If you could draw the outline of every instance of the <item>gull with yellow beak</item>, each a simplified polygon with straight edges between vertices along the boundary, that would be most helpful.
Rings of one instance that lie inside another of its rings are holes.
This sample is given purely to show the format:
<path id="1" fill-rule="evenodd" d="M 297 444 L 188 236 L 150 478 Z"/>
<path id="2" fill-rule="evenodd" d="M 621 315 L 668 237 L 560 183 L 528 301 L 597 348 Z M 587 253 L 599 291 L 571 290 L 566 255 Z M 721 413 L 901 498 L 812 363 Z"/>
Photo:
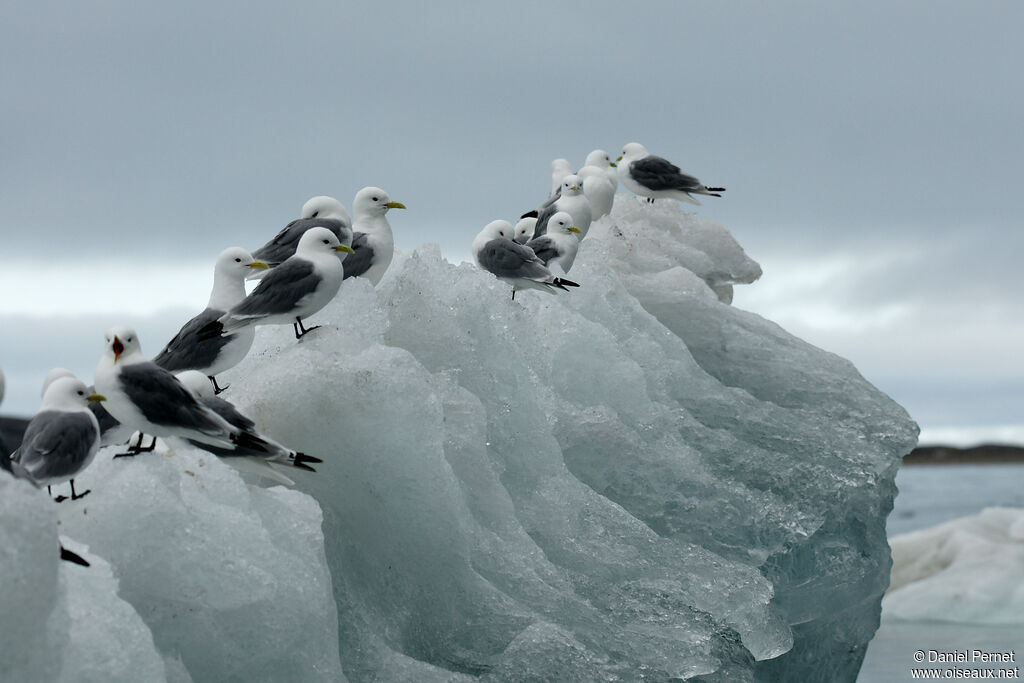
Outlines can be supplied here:
<path id="1" fill-rule="evenodd" d="M 105 348 L 95 372 L 95 386 L 106 398 L 106 407 L 110 414 L 127 428 L 157 437 L 175 436 L 230 448 L 238 445 L 259 450 L 262 444 L 229 423 L 199 402 L 191 392 L 170 372 L 143 357 L 138 336 L 132 328 L 114 327 L 107 331 Z"/>
<path id="2" fill-rule="evenodd" d="M 638 195 L 646 197 L 652 204 L 656 198 L 666 197 L 699 205 L 702 203 L 691 195 L 698 194 L 721 197 L 720 193 L 725 191 L 725 187 L 709 187 L 700 182 L 697 178 L 682 172 L 679 167 L 663 158 L 650 154 L 641 143 L 631 142 L 624 146 L 622 153 L 617 159 L 619 163 L 617 170 L 619 178 L 623 185 Z"/>
<path id="3" fill-rule="evenodd" d="M 78 377 L 59 377 L 49 385 L 44 393 L 40 410 L 27 426 L 21 445 L 9 458 L 5 455 L 0 458 L 0 465 L 17 477 L 26 479 L 38 486 L 46 486 L 49 492 L 51 485 L 71 481 L 71 500 L 76 500 L 91 492 L 76 493 L 73 479 L 91 463 L 100 445 L 100 433 L 97 420 L 88 407 L 89 402 L 106 401 L 103 395 L 93 392 Z M 67 496 L 59 496 L 55 499 L 58 503 L 67 500 Z"/>
<path id="4" fill-rule="evenodd" d="M 550 218 L 546 234 L 534 238 L 527 242 L 526 246 L 532 249 L 540 261 L 555 275 L 566 274 L 572 266 L 578 251 L 580 230 L 572 222 L 572 217 L 566 212 L 558 212 Z"/>
<path id="5" fill-rule="evenodd" d="M 354 251 L 344 262 L 344 278 L 361 277 L 368 279 L 374 286 L 378 284 L 391 262 L 394 254 L 394 239 L 391 227 L 385 215 L 391 209 L 406 209 L 405 205 L 396 201 L 392 201 L 386 192 L 379 187 L 364 187 L 357 193 L 353 203 L 354 221 L 353 225 L 354 235 L 351 245 Z"/>
<path id="6" fill-rule="evenodd" d="M 314 227 L 325 227 L 334 232 L 340 242 L 351 245 L 352 233 L 352 220 L 344 206 L 335 198 L 322 195 L 313 197 L 303 205 L 299 219 L 294 220 L 279 231 L 277 235 L 253 253 L 254 257 L 267 263 L 271 267 L 278 265 L 294 254 L 299 241 L 304 233 Z M 250 274 L 249 279 L 255 279 L 258 274 Z M 258 275 L 265 274 L 265 270 Z"/>
<path id="7" fill-rule="evenodd" d="M 251 348 L 255 335 L 254 329 L 250 327 L 230 336 L 199 336 L 199 330 L 222 317 L 232 307 L 245 298 L 245 279 L 251 272 L 268 269 L 268 263 L 256 259 L 247 251 L 238 247 L 231 247 L 221 252 L 215 264 L 213 286 L 206 309 L 188 321 L 153 360 L 159 366 L 174 373 L 189 370 L 197 370 L 209 377 L 218 394 L 226 388 L 218 385 L 215 376 L 233 367 L 242 361 Z"/>
<path id="8" fill-rule="evenodd" d="M 323 227 L 314 227 L 303 234 L 294 254 L 268 273 L 251 293 L 216 320 L 206 324 L 198 333 L 200 337 L 213 337 L 236 334 L 254 325 L 273 324 L 292 324 L 297 340 L 317 327 L 305 328 L 301 320 L 316 313 L 332 300 L 337 293 L 344 276 L 343 258 L 354 251 L 349 245 L 341 243 L 334 233 Z"/>
<path id="9" fill-rule="evenodd" d="M 547 223 L 554 214 L 560 211 L 568 212 L 572 218 L 572 222 L 580 231 L 580 238 L 585 237 L 590 227 L 593 218 L 590 203 L 584 193 L 582 180 L 577 174 L 570 174 L 564 178 L 557 195 L 540 207 L 537 213 L 537 222 L 534 232 L 534 238 L 544 235 L 547 230 Z"/>

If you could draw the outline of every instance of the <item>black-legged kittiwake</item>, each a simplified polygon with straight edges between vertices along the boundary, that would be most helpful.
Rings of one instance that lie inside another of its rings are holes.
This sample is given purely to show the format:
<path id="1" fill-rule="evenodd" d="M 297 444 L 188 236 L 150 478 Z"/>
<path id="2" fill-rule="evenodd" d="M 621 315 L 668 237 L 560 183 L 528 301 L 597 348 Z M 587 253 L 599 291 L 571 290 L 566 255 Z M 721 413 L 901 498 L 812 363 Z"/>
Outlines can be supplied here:
<path id="1" fill-rule="evenodd" d="M 289 223 L 272 239 L 253 253 L 253 257 L 267 263 L 272 267 L 281 263 L 294 254 L 300 239 L 305 232 L 314 227 L 324 227 L 332 231 L 342 244 L 352 245 L 352 220 L 344 207 L 337 199 L 327 196 L 318 196 L 310 199 L 303 206 L 300 218 Z"/>
<path id="2" fill-rule="evenodd" d="M 545 265 L 548 269 L 557 274 L 556 267 L 563 274 L 567 273 L 572 266 L 579 247 L 579 228 L 573 225 L 571 215 L 566 212 L 558 212 L 549 219 L 547 231 L 544 235 L 532 239 L 526 244 Z"/>
<path id="3" fill-rule="evenodd" d="M 218 393 L 223 390 L 217 383 L 215 376 L 233 367 L 242 361 L 249 351 L 254 340 L 255 332 L 251 327 L 229 336 L 200 336 L 199 330 L 216 321 L 246 296 L 245 287 L 246 277 L 255 270 L 262 270 L 268 267 L 265 262 L 254 259 L 250 253 L 240 247 L 231 247 L 221 252 L 215 264 L 213 285 L 206 309 L 186 323 L 152 361 L 173 373 L 186 370 L 197 370 L 209 377 Z"/>
<path id="4" fill-rule="evenodd" d="M 376 187 L 365 187 L 356 194 L 353 204 L 353 228 L 354 234 L 351 244 L 354 253 L 344 259 L 344 278 L 355 277 L 365 277 L 375 286 L 379 283 L 391 262 L 394 252 L 394 239 L 391 227 L 385 215 L 391 209 L 406 209 L 405 205 L 396 201 L 392 201 L 385 191 Z"/>
<path id="5" fill-rule="evenodd" d="M 199 332 L 200 336 L 217 336 L 221 334 L 234 334 L 253 325 L 276 324 L 292 324 L 297 339 L 317 327 L 305 328 L 301 321 L 319 311 L 336 295 L 343 279 L 342 258 L 353 251 L 351 247 L 340 242 L 334 233 L 323 227 L 314 227 L 303 234 L 294 255 L 269 272 L 249 295 L 217 320 L 206 325 Z"/>
<path id="6" fill-rule="evenodd" d="M 581 239 L 586 236 L 592 221 L 592 213 L 589 201 L 585 195 L 580 177 L 575 174 L 570 174 L 564 178 L 558 194 L 554 199 L 547 202 L 538 210 L 537 223 L 535 228 L 534 237 L 542 236 L 546 231 L 547 223 L 551 216 L 560 211 L 565 211 L 572 216 L 574 225 L 579 228 Z"/>
<path id="7" fill-rule="evenodd" d="M 226 421 L 251 437 L 252 441 L 260 443 L 259 449 L 233 443 L 231 448 L 209 444 L 194 440 L 189 441 L 194 445 L 224 458 L 253 458 L 259 461 L 279 463 L 310 471 L 316 471 L 308 463 L 323 463 L 322 459 L 289 449 L 256 430 L 255 422 L 241 413 L 233 404 L 215 395 L 212 383 L 203 373 L 195 371 L 185 371 L 177 374 L 178 379 L 204 405 Z"/>
<path id="8" fill-rule="evenodd" d="M 525 244 L 531 240 L 534 236 L 537 220 L 536 216 L 527 216 L 520 219 L 514 227 L 514 241 L 520 244 Z"/>
<path id="9" fill-rule="evenodd" d="M 259 444 L 199 402 L 173 374 L 143 357 L 138 336 L 132 328 L 114 327 L 107 331 L 104 351 L 95 372 L 95 387 L 107 398 L 106 406 L 111 415 L 127 427 L 153 436 L 164 437 L 174 436 L 186 439 L 193 439 L 230 448 L 235 445 L 258 448 Z"/>
<path id="10" fill-rule="evenodd" d="M 725 187 L 707 187 L 694 177 L 681 172 L 680 168 L 663 158 L 650 154 L 643 145 L 635 142 L 626 144 L 618 160 L 617 173 L 622 184 L 638 195 L 646 197 L 651 203 L 657 198 L 671 198 L 700 205 L 699 201 L 690 194 L 699 194 L 720 197 L 720 193 L 725 191 Z"/>
<path id="11" fill-rule="evenodd" d="M 126 443 L 136 431 L 126 427 L 116 420 L 103 406 L 104 402 L 94 401 L 88 403 L 88 407 L 97 420 L 100 431 L 101 447 Z M 49 386 L 56 380 L 63 377 L 76 377 L 70 369 L 57 367 L 50 370 L 44 378 L 42 389 L 42 396 L 46 393 Z M 138 445 L 129 447 L 134 453 L 152 450 L 155 446 L 155 436 L 152 446 L 142 449 L 141 444 L 144 435 L 140 433 Z M 94 391 L 94 387 L 89 387 L 90 391 Z"/>
<path id="12" fill-rule="evenodd" d="M 554 197 L 558 192 L 565 177 L 575 172 L 574 171 L 569 161 L 564 158 L 558 158 L 551 161 L 551 190 L 548 198 Z"/>
<path id="13" fill-rule="evenodd" d="M 584 166 L 577 173 L 583 182 L 583 191 L 590 203 L 592 215 L 592 220 L 596 220 L 611 212 L 618 183 L 617 174 L 615 170 L 616 163 L 612 162 L 608 153 L 603 150 L 597 149 L 588 154 Z"/>
<path id="14" fill-rule="evenodd" d="M 567 287 L 578 287 L 577 283 L 554 276 L 529 247 L 517 243 L 513 240 L 514 228 L 507 220 L 496 220 L 488 224 L 475 238 L 472 247 L 472 251 L 478 266 L 513 286 L 512 299 L 518 289 L 534 288 L 552 293 L 555 288 L 562 289 L 567 291 Z"/>
<path id="15" fill-rule="evenodd" d="M 91 463 L 100 445 L 99 427 L 96 418 L 88 408 L 89 402 L 103 401 L 106 397 L 90 390 L 81 380 L 73 376 L 56 378 L 46 387 L 40 410 L 28 424 L 21 445 L 9 458 L 8 468 L 17 476 L 28 479 L 38 486 L 46 486 L 71 481 L 71 500 L 77 500 L 90 492 L 75 493 L 74 478 Z M 67 496 L 57 496 L 57 503 L 66 500 Z"/>

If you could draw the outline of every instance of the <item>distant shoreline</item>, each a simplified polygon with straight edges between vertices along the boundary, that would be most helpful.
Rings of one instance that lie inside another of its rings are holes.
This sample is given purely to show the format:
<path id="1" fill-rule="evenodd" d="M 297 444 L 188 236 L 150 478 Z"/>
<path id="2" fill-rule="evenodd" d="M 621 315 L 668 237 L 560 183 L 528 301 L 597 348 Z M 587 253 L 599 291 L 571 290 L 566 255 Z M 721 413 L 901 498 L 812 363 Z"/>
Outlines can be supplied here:
<path id="1" fill-rule="evenodd" d="M 939 445 L 917 447 L 903 458 L 903 465 L 960 464 L 979 464 L 1024 463 L 1024 447 L 994 444 L 984 444 L 978 446 L 963 448 Z M 0 416 L 0 441 L 12 452 L 20 440 L 29 419 L 24 418 Z"/>

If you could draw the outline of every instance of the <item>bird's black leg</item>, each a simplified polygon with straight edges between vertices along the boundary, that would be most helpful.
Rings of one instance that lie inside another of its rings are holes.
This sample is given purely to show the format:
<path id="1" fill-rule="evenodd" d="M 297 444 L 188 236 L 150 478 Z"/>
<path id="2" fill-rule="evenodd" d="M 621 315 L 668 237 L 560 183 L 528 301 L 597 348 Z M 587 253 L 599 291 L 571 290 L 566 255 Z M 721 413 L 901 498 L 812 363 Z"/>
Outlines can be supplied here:
<path id="1" fill-rule="evenodd" d="M 512 300 L 514 300 L 516 291 L 514 288 L 512 291 Z"/>
<path id="2" fill-rule="evenodd" d="M 320 327 L 319 325 L 314 326 L 306 329 L 303 325 L 300 317 L 296 317 L 296 323 L 293 323 L 293 327 L 295 328 L 296 339 L 300 339 L 306 334 Z"/>
<path id="3" fill-rule="evenodd" d="M 73 478 L 70 482 L 72 495 L 71 498 L 73 501 L 82 498 L 92 491 L 88 490 L 80 494 L 76 494 L 75 492 Z"/>
<path id="4" fill-rule="evenodd" d="M 58 503 L 62 502 L 68 498 L 68 497 L 63 495 L 59 495 L 54 498 L 54 501 Z M 50 486 L 47 486 L 48 492 L 48 493 L 52 493 L 50 491 Z M 72 493 L 74 493 L 73 491 L 72 489 Z"/>
<path id="5" fill-rule="evenodd" d="M 113 458 L 126 457 L 132 457 L 144 452 L 150 452 L 155 449 L 156 441 L 156 437 L 152 436 L 152 441 L 149 446 L 145 447 L 141 446 L 145 435 L 140 432 L 138 438 L 138 442 L 134 444 L 129 443 L 127 451 L 122 453 L 115 454 Z"/>
<path id="6" fill-rule="evenodd" d="M 218 395 L 231 386 L 229 385 L 222 387 L 219 386 L 214 376 L 208 376 L 212 383 L 214 387 L 215 391 L 215 395 Z"/>
<path id="7" fill-rule="evenodd" d="M 655 198 L 653 197 L 648 197 L 647 200 L 648 203 L 653 204 L 655 200 Z"/>

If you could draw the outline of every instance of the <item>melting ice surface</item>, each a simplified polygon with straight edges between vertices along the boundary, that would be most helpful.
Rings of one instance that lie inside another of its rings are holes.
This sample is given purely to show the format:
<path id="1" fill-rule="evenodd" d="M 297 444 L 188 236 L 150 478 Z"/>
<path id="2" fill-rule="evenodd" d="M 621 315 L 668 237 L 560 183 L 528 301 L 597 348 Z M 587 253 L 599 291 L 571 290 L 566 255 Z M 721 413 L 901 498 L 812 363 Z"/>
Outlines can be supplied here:
<path id="1" fill-rule="evenodd" d="M 346 281 L 337 299 L 315 318 L 325 326 L 296 344 L 290 327 L 260 328 L 251 357 L 227 375 L 228 397 L 277 440 L 325 459 L 317 474 L 288 471 L 298 486 L 261 488 L 213 456 L 177 444 L 151 455 L 111 461 L 109 448 L 77 482 L 90 496 L 58 506 L 23 482 L 0 476 L 0 621 L 0 680 L 579 681 L 663 681 L 853 680 L 877 622 L 891 564 L 884 530 L 900 457 L 916 443 L 916 427 L 901 408 L 866 382 L 849 362 L 796 339 L 769 321 L 730 306 L 732 285 L 753 282 L 761 272 L 723 228 L 683 213 L 677 204 L 620 197 L 613 214 L 594 224 L 570 275 L 583 286 L 569 293 L 522 292 L 512 302 L 508 286 L 468 264 L 452 265 L 429 245 L 397 259 L 377 290 L 358 279 Z M 93 562 L 89 569 L 58 562 L 58 536 Z"/>

